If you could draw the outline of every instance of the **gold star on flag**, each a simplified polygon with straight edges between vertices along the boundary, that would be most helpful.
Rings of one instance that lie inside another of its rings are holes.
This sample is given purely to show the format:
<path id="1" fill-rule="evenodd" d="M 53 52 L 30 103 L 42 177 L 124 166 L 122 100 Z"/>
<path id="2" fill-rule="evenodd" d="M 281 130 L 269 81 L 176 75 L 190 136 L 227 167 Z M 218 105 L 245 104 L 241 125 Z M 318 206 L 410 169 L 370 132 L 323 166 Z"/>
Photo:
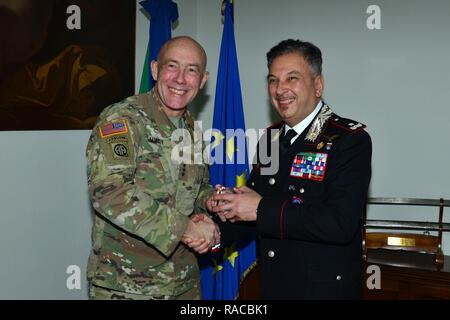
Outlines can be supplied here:
<path id="1" fill-rule="evenodd" d="M 234 269 L 234 267 L 235 259 L 239 256 L 239 252 L 235 250 L 234 246 L 236 245 L 234 244 L 230 246 L 225 248 L 224 259 L 228 259 L 231 264 Z"/>
<path id="2" fill-rule="evenodd" d="M 221 265 L 217 264 L 217 263 L 216 259 L 212 259 L 214 265 L 213 274 L 214 274 L 223 269 L 223 267 Z"/>
<path id="3" fill-rule="evenodd" d="M 242 174 L 237 176 L 236 177 L 236 187 L 238 187 L 245 186 L 246 184 L 246 170 L 244 170 Z"/>
<path id="4" fill-rule="evenodd" d="M 213 143 L 211 145 L 211 150 L 217 147 L 225 137 L 223 135 L 219 130 L 215 130 L 212 134 L 213 137 L 215 138 Z"/>
<path id="5" fill-rule="evenodd" d="M 235 148 L 234 133 L 228 140 L 226 143 L 226 153 L 227 155 L 231 162 L 233 159 L 233 155 L 236 150 Z"/>

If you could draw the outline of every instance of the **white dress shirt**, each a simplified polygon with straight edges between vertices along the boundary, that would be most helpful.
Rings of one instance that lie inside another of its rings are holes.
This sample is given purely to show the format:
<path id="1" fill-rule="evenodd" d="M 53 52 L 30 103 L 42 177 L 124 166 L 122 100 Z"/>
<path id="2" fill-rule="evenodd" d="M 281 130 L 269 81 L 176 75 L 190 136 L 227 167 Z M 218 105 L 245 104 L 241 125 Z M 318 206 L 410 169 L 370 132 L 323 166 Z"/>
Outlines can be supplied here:
<path id="1" fill-rule="evenodd" d="M 291 141 L 291 145 L 293 144 L 296 139 L 297 139 L 313 120 L 315 117 L 319 112 L 322 106 L 322 100 L 320 100 L 313 111 L 307 117 L 297 124 L 292 128 L 287 124 L 285 124 L 285 128 L 284 133 L 285 135 L 290 129 L 294 129 L 297 134 L 297 135 L 292 138 Z"/>

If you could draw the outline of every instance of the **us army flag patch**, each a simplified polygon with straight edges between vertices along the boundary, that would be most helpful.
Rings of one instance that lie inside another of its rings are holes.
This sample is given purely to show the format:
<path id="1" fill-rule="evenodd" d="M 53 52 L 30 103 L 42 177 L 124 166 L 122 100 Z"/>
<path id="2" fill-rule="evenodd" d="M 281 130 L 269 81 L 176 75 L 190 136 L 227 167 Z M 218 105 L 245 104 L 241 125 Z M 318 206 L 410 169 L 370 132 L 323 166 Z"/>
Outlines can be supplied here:
<path id="1" fill-rule="evenodd" d="M 115 120 L 99 127 L 99 130 L 101 138 L 100 144 L 102 145 L 102 149 L 105 155 L 106 162 L 110 164 L 131 164 L 134 157 L 133 145 L 127 121 L 123 119 L 121 120 Z"/>
<path id="2" fill-rule="evenodd" d="M 126 120 L 118 120 L 104 125 L 99 128 L 101 137 L 104 138 L 115 135 L 119 134 L 123 134 L 128 132 L 128 128 Z"/>

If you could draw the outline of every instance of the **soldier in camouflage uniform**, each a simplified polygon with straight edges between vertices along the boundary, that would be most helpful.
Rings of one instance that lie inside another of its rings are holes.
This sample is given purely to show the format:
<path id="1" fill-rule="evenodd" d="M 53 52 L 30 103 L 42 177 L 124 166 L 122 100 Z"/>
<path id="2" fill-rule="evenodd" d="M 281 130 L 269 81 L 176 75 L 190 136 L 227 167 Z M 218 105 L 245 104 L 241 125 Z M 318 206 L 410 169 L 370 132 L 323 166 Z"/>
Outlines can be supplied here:
<path id="1" fill-rule="evenodd" d="M 211 195 L 212 189 L 210 185 L 207 164 L 179 163 L 171 156 L 177 143 L 171 136 L 177 127 L 186 129 L 190 137 L 194 138 L 194 122 L 186 108 L 209 78 L 206 69 L 206 55 L 202 47 L 189 37 L 178 37 L 170 40 L 161 49 L 157 61 L 152 61 L 152 75 L 157 82 L 155 87 L 148 93 L 131 97 L 108 107 L 101 113 L 91 135 L 87 148 L 89 193 L 95 211 L 92 235 L 93 246 L 88 265 L 89 296 L 94 299 L 200 299 L 199 272 L 196 256 L 181 240 L 196 240 L 197 251 L 206 252 L 218 239 L 217 229 L 208 217 L 203 223 L 194 223 L 190 218 L 194 213 L 205 212 L 205 200 Z"/>

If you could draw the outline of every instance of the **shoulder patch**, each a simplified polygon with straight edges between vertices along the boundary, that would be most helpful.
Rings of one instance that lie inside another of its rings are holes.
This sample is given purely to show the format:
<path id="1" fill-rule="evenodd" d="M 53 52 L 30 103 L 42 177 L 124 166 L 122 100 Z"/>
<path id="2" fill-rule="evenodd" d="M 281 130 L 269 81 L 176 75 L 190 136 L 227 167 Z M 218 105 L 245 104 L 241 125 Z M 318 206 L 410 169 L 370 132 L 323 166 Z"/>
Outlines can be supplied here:
<path id="1" fill-rule="evenodd" d="M 128 125 L 126 119 L 121 119 L 123 120 L 116 120 L 99 127 L 99 130 L 101 138 L 105 138 L 116 135 L 121 134 L 128 133 Z"/>
<path id="2" fill-rule="evenodd" d="M 357 132 L 366 128 L 366 125 L 354 120 L 340 117 L 335 115 L 333 115 L 330 120 L 330 123 L 333 125 L 346 130 L 346 131 L 353 132 Z"/>
<path id="3" fill-rule="evenodd" d="M 131 164 L 134 158 L 134 148 L 131 134 L 128 122 L 126 119 L 114 119 L 99 127 L 100 145 L 105 157 L 106 164 Z"/>

